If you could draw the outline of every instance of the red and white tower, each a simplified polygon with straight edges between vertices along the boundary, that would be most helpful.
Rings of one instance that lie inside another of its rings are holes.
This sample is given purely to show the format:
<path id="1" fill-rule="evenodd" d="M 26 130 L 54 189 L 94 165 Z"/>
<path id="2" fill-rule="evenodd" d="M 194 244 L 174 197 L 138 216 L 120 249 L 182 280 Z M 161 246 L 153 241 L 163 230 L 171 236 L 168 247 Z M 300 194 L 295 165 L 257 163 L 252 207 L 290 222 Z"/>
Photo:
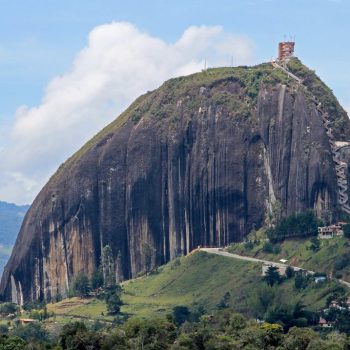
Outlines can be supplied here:
<path id="1" fill-rule="evenodd" d="M 279 43 L 278 58 L 280 60 L 284 60 L 293 57 L 294 53 L 295 43 L 294 41 L 289 41 L 285 42 L 281 42 Z"/>

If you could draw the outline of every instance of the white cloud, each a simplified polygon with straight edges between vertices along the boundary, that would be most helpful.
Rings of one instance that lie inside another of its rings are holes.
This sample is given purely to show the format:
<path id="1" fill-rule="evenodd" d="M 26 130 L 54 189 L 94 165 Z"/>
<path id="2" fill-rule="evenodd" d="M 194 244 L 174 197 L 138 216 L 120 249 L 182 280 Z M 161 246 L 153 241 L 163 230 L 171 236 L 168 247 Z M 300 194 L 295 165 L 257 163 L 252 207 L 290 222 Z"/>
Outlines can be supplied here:
<path id="1" fill-rule="evenodd" d="M 210 66 L 229 65 L 233 56 L 235 65 L 252 63 L 253 43 L 246 38 L 227 33 L 219 26 L 190 27 L 182 35 L 177 42 L 170 44 L 141 31 L 130 23 L 122 22 L 98 26 L 90 32 L 87 46 L 78 53 L 69 71 L 63 75 L 55 77 L 48 85 L 40 105 L 35 107 L 20 106 L 17 111 L 5 148 L 0 151 L 1 160 L 0 173 L 4 174 L 0 180 L 0 199 L 19 203 L 30 202 L 57 167 L 62 162 L 105 125 L 112 120 L 139 95 L 158 86 L 165 80 L 175 76 L 188 74 L 202 70 L 205 58 Z"/>

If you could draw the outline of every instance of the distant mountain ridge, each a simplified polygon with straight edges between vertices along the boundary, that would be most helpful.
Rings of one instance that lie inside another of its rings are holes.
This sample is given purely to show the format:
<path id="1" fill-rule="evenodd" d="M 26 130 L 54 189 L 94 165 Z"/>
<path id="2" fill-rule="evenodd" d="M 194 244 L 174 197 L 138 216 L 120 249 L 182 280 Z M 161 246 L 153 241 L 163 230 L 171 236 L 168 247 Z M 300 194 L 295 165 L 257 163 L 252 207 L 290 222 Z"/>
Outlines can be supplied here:
<path id="1" fill-rule="evenodd" d="M 29 208 L 29 205 L 23 205 L 19 206 L 11 203 L 0 201 L 0 275 L 2 274 L 3 268 L 7 261 L 11 252 L 13 246 L 17 237 L 21 225 L 23 220 L 26 213 Z"/>

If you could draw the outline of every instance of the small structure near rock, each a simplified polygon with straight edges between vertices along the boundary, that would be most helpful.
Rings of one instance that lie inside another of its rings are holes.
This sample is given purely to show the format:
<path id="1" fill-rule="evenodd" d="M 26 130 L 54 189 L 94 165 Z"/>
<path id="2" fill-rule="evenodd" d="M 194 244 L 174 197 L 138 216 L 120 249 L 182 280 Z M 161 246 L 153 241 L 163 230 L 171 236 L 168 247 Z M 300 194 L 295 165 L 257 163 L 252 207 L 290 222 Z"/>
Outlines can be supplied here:
<path id="1" fill-rule="evenodd" d="M 329 226 L 319 227 L 318 228 L 318 238 L 321 239 L 330 239 L 336 237 L 340 237 L 344 235 L 343 227 L 344 223 L 341 222 L 341 223 L 334 224 Z"/>
<path id="2" fill-rule="evenodd" d="M 323 328 L 331 328 L 333 326 L 331 322 L 321 317 L 320 316 L 319 322 L 319 326 Z"/>
<path id="3" fill-rule="evenodd" d="M 19 323 L 22 325 L 26 325 L 31 323 L 36 322 L 36 320 L 27 318 L 21 318 L 20 320 L 19 318 Z"/>
<path id="4" fill-rule="evenodd" d="M 325 282 L 327 281 L 327 277 L 323 276 L 318 276 L 314 278 L 314 280 L 316 284 L 320 283 Z"/>

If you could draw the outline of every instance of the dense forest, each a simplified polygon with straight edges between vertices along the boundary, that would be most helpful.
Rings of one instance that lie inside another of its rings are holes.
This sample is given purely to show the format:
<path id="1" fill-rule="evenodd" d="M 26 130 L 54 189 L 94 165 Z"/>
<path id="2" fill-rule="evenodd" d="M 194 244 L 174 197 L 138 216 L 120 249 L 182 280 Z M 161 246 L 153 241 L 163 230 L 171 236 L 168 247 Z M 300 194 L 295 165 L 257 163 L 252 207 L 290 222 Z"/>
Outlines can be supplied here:
<path id="1" fill-rule="evenodd" d="M 286 329 L 280 324 L 247 319 L 230 308 L 223 307 L 213 314 L 201 316 L 198 312 L 194 312 L 185 307 L 178 306 L 165 318 L 156 317 L 148 319 L 131 318 L 121 325 L 116 324 L 107 325 L 97 322 L 89 326 L 82 322 L 74 322 L 64 325 L 58 334 L 50 333 L 39 321 L 26 326 L 19 325 L 9 331 L 5 325 L 0 327 L 0 349 L 22 350 L 27 349 L 64 349 L 79 350 L 95 349 L 111 350 L 143 349 L 154 350 L 158 349 L 189 350 L 231 350 L 240 349 L 259 350 L 264 349 L 295 350 L 350 349 L 350 339 L 347 334 L 336 331 L 320 328 L 318 333 L 315 329 L 293 326 Z M 349 327 L 349 314 L 343 320 Z"/>

